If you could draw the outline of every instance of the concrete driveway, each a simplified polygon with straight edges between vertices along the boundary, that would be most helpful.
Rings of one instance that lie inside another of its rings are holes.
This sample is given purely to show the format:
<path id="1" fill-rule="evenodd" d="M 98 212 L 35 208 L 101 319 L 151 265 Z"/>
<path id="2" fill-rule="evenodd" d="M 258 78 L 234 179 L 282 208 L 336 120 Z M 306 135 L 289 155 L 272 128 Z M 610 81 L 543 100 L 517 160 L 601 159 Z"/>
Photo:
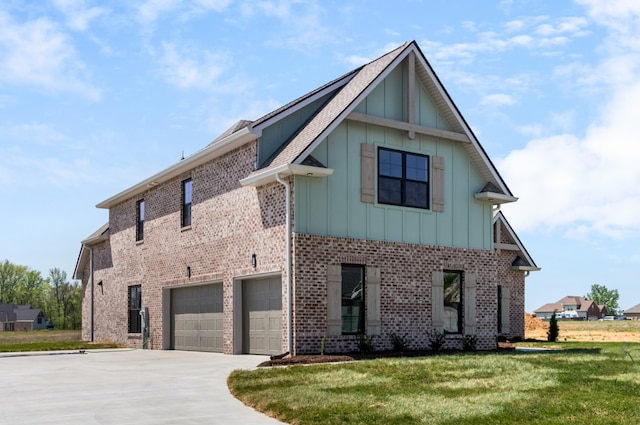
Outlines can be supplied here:
<path id="1" fill-rule="evenodd" d="M 226 378 L 233 369 L 252 369 L 268 357 L 247 355 L 235 356 L 208 353 L 173 351 L 130 350 L 107 350 L 103 351 L 89 351 L 85 354 L 0 354 L 0 424 L 63 424 L 67 425 L 80 424 L 156 425 L 161 424 L 223 424 L 272 425 L 281 423 L 245 406 L 230 394 L 226 385 Z"/>

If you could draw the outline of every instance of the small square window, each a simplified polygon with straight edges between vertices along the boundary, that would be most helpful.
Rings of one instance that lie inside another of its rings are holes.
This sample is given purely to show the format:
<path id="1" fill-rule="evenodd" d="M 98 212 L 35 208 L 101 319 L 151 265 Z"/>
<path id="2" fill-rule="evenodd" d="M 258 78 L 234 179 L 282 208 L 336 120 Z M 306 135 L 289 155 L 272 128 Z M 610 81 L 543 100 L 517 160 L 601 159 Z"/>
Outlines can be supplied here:
<path id="1" fill-rule="evenodd" d="M 415 154 L 379 148 L 378 153 L 378 203 L 426 209 L 429 209 L 429 156 Z"/>

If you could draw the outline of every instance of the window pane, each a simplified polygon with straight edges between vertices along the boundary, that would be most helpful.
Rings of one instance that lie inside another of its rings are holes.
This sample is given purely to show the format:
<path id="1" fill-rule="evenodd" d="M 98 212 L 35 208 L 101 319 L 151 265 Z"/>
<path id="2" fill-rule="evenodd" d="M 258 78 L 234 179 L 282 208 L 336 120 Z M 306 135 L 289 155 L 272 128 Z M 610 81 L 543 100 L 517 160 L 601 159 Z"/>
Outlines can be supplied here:
<path id="1" fill-rule="evenodd" d="M 427 157 L 408 154 L 406 156 L 406 178 L 410 180 L 414 180 L 424 182 L 428 182 L 428 162 Z"/>
<path id="2" fill-rule="evenodd" d="M 461 302 L 462 280 L 462 274 L 459 272 L 445 272 L 444 277 L 444 328 L 445 332 L 456 333 L 461 333 L 462 304 Z"/>
<path id="3" fill-rule="evenodd" d="M 355 334 L 364 332 L 364 273 L 363 267 L 343 265 L 342 268 L 342 334 Z"/>
<path id="4" fill-rule="evenodd" d="M 405 200 L 404 205 L 412 207 L 424 208 L 428 208 L 428 184 L 410 181 L 405 181 Z"/>
<path id="5" fill-rule="evenodd" d="M 192 225 L 191 224 L 191 204 L 185 204 L 187 205 L 183 205 L 182 220 L 182 225 L 183 227 Z"/>
<path id="6" fill-rule="evenodd" d="M 401 180 L 389 178 L 380 177 L 378 183 L 378 202 L 383 204 L 402 205 L 402 184 Z"/>
<path id="7" fill-rule="evenodd" d="M 192 180 L 190 179 L 183 182 L 183 203 L 188 204 L 192 203 Z"/>
<path id="8" fill-rule="evenodd" d="M 379 153 L 380 157 L 379 162 L 379 174 L 383 176 L 402 178 L 402 152 L 396 152 L 383 149 L 380 149 Z"/>
<path id="9" fill-rule="evenodd" d="M 139 201 L 138 215 L 138 219 L 141 221 L 145 220 L 144 219 L 145 213 L 145 205 L 144 200 L 140 200 L 142 201 Z"/>
<path id="10" fill-rule="evenodd" d="M 135 286 L 130 286 L 129 288 L 128 331 L 130 333 L 141 333 L 141 318 L 139 313 L 142 305 L 141 300 L 141 288 L 140 284 Z"/>

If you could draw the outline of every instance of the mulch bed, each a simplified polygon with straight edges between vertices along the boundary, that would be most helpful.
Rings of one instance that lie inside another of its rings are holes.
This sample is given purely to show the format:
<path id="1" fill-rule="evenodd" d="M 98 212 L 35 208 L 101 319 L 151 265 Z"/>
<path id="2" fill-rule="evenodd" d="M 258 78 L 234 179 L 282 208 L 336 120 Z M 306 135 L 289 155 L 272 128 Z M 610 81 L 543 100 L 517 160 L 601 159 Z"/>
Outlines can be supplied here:
<path id="1" fill-rule="evenodd" d="M 257 367 L 284 366 L 313 364 L 343 362 L 366 360 L 385 358 L 396 358 L 401 357 L 405 358 L 455 354 L 462 352 L 459 350 L 442 350 L 438 351 L 428 350 L 412 350 L 403 352 L 393 351 L 379 351 L 368 353 L 357 352 L 332 354 L 309 354 L 293 356 L 288 356 L 281 358 L 273 358 L 260 364 Z M 515 350 L 515 346 L 507 342 L 500 342 L 498 347 L 495 351 L 501 352 Z"/>

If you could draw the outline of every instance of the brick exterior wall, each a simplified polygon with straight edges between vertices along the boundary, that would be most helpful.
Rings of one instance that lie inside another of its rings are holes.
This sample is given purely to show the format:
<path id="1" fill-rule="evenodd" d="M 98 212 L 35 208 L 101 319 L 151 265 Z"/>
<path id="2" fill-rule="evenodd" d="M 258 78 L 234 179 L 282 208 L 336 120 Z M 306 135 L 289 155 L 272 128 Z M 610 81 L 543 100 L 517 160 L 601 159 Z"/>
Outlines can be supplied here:
<path id="1" fill-rule="evenodd" d="M 429 348 L 428 334 L 432 331 L 431 313 L 432 291 L 431 278 L 433 270 L 458 269 L 477 273 L 476 299 L 477 349 L 492 349 L 496 347 L 497 322 L 497 284 L 509 285 L 516 298 L 512 299 L 510 315 L 513 324 L 511 333 L 523 335 L 524 298 L 523 273 L 515 271 L 498 271 L 506 265 L 504 256 L 493 251 L 466 249 L 296 234 L 294 240 L 294 272 L 295 281 L 294 296 L 295 302 L 293 327 L 296 335 L 295 346 L 297 353 L 319 352 L 324 337 L 326 352 L 340 352 L 358 350 L 357 340 L 353 335 L 326 337 L 327 323 L 327 264 L 361 264 L 381 269 L 381 335 L 373 339 L 377 350 L 391 349 L 390 333 L 407 334 L 412 342 L 412 348 L 419 349 Z M 462 335 L 448 335 L 445 348 L 462 348 Z"/>
<path id="2" fill-rule="evenodd" d="M 141 334 L 128 334 L 128 286 L 142 285 L 142 305 L 148 307 L 151 334 L 149 348 L 163 348 L 163 325 L 168 327 L 169 321 L 163 319 L 163 288 L 223 281 L 224 298 L 224 353 L 233 353 L 233 292 L 234 278 L 257 276 L 267 273 L 281 273 L 285 280 L 285 187 L 276 182 L 260 188 L 240 186 L 238 181 L 254 170 L 256 144 L 252 143 L 205 164 L 110 209 L 109 220 L 109 241 L 94 245 L 94 340 L 118 342 L 132 347 L 140 347 L 142 343 Z M 193 180 L 192 225 L 181 229 L 181 182 L 188 177 Z M 83 339 L 90 340 L 91 306 L 91 286 L 88 262 L 83 276 Z M 136 242 L 136 200 L 145 199 L 144 241 Z M 283 308 L 283 345 L 286 344 L 286 325 Z M 257 255 L 257 268 L 252 267 L 252 253 Z M 283 284 L 283 307 L 286 294 L 286 285 Z M 187 267 L 191 268 L 191 277 L 187 278 Z M 101 288 L 96 285 L 100 281 L 104 282 Z"/>
<path id="3" fill-rule="evenodd" d="M 285 187 L 276 182 L 259 188 L 240 186 L 239 181 L 254 170 L 256 144 L 251 143 L 109 209 L 109 239 L 93 245 L 94 283 L 94 341 L 114 341 L 132 347 L 142 347 L 142 335 L 128 333 L 128 286 L 142 285 L 142 306 L 149 308 L 150 339 L 147 348 L 158 349 L 168 346 L 168 317 L 166 288 L 214 282 L 223 282 L 224 335 L 223 352 L 229 354 L 234 353 L 234 309 L 242 305 L 233 297 L 236 280 L 276 273 L 282 275 L 282 352 L 287 349 L 285 226 Z M 434 270 L 457 269 L 477 272 L 476 302 L 478 349 L 495 349 L 497 326 L 497 285 L 509 285 L 512 296 L 510 305 L 511 337 L 524 335 L 524 273 L 509 269 L 516 253 L 506 251 L 500 252 L 295 234 L 292 243 L 294 288 L 292 317 L 294 329 L 294 353 L 319 352 L 322 339 L 326 335 L 327 293 L 327 264 L 351 263 L 377 267 L 381 269 L 381 335 L 374 340 L 378 350 L 391 348 L 390 332 L 402 335 L 409 332 L 413 348 L 428 348 L 427 336 L 431 329 L 431 277 Z M 91 337 L 91 275 L 88 262 L 83 275 L 83 340 Z M 192 225 L 181 229 L 181 182 L 188 177 L 193 180 Z M 357 349 L 354 336 L 326 338 L 326 352 L 349 351 Z M 144 241 L 136 242 L 136 200 L 145 199 Z M 451 335 L 444 348 L 462 348 L 462 335 Z M 258 267 L 252 268 L 251 255 L 256 254 Z M 191 268 L 191 278 L 187 277 L 187 267 Z"/>

